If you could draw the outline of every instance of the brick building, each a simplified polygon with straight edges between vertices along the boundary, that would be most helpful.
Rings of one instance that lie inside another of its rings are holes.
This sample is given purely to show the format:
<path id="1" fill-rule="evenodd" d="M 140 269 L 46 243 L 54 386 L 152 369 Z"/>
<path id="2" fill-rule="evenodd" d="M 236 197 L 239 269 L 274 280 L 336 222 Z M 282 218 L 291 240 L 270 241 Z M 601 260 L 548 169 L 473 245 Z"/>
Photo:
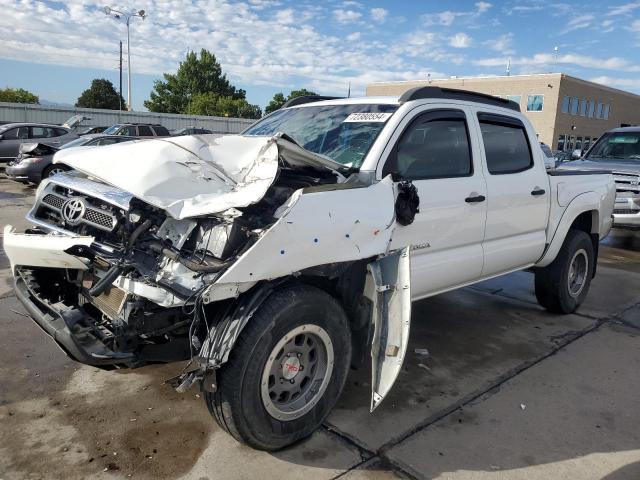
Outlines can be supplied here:
<path id="1" fill-rule="evenodd" d="M 506 98 L 516 101 L 532 123 L 538 134 L 540 140 L 555 150 L 585 149 L 604 132 L 615 127 L 640 124 L 640 95 L 635 94 L 559 73 L 520 75 L 493 77 L 454 77 L 446 79 L 374 83 L 367 86 L 366 95 L 400 95 L 410 88 L 428 85 L 469 90 Z"/>

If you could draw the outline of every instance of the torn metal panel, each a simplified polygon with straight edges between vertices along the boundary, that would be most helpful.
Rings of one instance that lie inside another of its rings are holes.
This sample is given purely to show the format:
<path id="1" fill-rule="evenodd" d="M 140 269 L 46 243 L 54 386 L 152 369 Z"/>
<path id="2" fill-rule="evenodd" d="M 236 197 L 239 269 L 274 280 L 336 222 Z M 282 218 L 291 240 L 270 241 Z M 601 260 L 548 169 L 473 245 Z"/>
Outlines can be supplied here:
<path id="1" fill-rule="evenodd" d="M 371 351 L 372 361 L 372 393 L 370 410 L 373 411 L 381 403 L 392 387 L 401 369 L 406 352 L 409 338 L 411 311 L 410 264 L 410 247 L 405 247 L 379 259 L 369 264 L 364 294 L 373 302 L 372 317 L 374 328 L 374 334 Z"/>
<path id="2" fill-rule="evenodd" d="M 323 192 L 305 193 L 302 189 L 293 194 L 288 210 L 281 212 L 279 220 L 256 241 L 218 280 L 217 284 L 248 282 L 282 277 L 312 266 L 369 258 L 386 252 L 395 225 L 393 181 L 388 177 L 376 184 L 366 187 Z"/>
<path id="3" fill-rule="evenodd" d="M 76 246 L 88 247 L 94 242 L 94 237 L 88 236 L 67 236 L 32 234 L 16 234 L 14 227 L 10 225 L 6 225 L 3 230 L 3 248 L 11 263 L 11 269 L 14 270 L 15 265 L 26 265 L 36 267 L 44 267 L 78 269 L 87 269 L 87 259 L 69 254 L 64 251 Z"/>

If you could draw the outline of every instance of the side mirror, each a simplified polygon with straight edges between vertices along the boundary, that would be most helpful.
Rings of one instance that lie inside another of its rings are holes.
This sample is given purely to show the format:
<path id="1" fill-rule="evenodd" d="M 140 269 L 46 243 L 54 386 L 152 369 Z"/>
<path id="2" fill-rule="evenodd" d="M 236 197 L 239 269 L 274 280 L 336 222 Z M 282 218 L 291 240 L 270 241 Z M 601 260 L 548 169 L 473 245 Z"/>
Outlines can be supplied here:
<path id="1" fill-rule="evenodd" d="M 573 160 L 580 159 L 582 156 L 582 151 L 579 149 L 575 149 L 577 150 L 573 150 L 571 154 L 571 159 Z"/>

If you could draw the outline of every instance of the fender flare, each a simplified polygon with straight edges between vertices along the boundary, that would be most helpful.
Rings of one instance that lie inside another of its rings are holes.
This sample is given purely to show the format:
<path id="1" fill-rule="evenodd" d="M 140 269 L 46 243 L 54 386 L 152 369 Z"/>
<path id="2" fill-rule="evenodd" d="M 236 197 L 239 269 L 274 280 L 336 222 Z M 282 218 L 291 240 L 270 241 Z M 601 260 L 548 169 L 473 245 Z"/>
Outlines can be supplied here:
<path id="1" fill-rule="evenodd" d="M 558 220 L 555 231 L 542 256 L 535 264 L 536 267 L 544 267 L 553 262 L 558 254 L 571 227 L 575 221 L 580 215 L 588 212 L 592 212 L 592 223 L 591 234 L 599 234 L 600 218 L 599 219 L 600 197 L 596 191 L 590 191 L 578 195 L 571 200 Z"/>

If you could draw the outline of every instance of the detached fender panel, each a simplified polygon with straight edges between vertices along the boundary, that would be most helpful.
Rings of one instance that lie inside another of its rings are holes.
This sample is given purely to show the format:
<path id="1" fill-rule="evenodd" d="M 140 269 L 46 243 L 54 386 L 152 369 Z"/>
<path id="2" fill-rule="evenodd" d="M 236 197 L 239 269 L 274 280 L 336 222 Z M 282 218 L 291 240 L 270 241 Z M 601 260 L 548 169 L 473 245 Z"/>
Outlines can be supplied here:
<path id="1" fill-rule="evenodd" d="M 373 302 L 372 321 L 374 325 L 374 334 L 371 353 L 372 359 L 372 393 L 370 410 L 377 408 L 391 389 L 401 369 L 406 352 L 409 338 L 411 311 L 410 264 L 410 247 L 405 247 L 379 259 L 369 264 L 365 288 L 365 295 Z"/>
<path id="2" fill-rule="evenodd" d="M 10 262 L 13 272 L 16 265 L 21 265 L 37 267 L 46 267 L 76 269 L 87 269 L 86 260 L 64 252 L 73 246 L 83 246 L 88 247 L 94 242 L 94 237 L 88 236 L 68 236 L 37 234 L 23 234 L 15 233 L 14 226 L 6 225 L 3 231 L 3 247 Z"/>

